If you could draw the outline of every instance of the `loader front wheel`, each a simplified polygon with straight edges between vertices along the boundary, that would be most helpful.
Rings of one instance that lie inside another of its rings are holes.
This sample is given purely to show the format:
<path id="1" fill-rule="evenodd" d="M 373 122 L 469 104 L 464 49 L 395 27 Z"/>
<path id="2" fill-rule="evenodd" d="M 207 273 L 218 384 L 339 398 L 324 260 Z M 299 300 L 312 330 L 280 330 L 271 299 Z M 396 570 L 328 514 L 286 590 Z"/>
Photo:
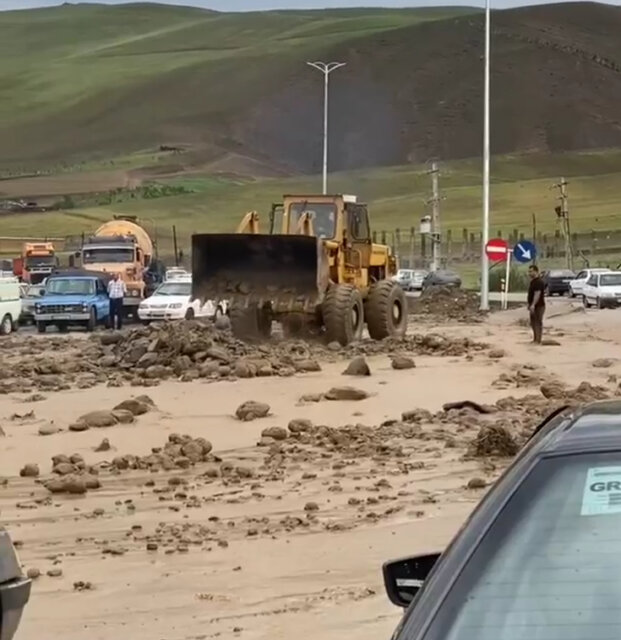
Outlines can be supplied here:
<path id="1" fill-rule="evenodd" d="M 229 316 L 232 333 L 238 338 L 251 341 L 269 339 L 271 332 L 271 316 L 269 308 L 251 304 L 247 306 L 232 304 L 229 309 Z"/>
<path id="2" fill-rule="evenodd" d="M 360 292 L 357 288 L 349 284 L 332 285 L 328 290 L 323 305 L 322 314 L 328 342 L 338 342 L 344 346 L 361 338 L 364 321 L 364 309 Z"/>
<path id="3" fill-rule="evenodd" d="M 365 304 L 365 313 L 369 334 L 372 339 L 379 340 L 389 337 L 399 337 L 405 335 L 407 328 L 408 309 L 406 296 L 402 288 L 398 284 L 388 280 L 382 280 L 371 285 Z"/>

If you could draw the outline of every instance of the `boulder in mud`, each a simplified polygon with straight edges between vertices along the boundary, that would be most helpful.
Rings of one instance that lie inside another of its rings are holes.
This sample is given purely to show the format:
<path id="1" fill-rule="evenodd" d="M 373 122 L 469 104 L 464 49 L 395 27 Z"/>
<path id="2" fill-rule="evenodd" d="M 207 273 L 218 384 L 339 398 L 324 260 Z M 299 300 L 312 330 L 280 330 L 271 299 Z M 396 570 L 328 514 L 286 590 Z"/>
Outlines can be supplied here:
<path id="1" fill-rule="evenodd" d="M 333 401 L 358 401 L 370 397 L 369 393 L 363 390 L 349 386 L 342 387 L 332 387 L 325 395 L 325 399 Z"/>
<path id="2" fill-rule="evenodd" d="M 20 471 L 20 477 L 38 477 L 40 473 L 39 466 L 33 463 L 26 463 Z"/>
<path id="3" fill-rule="evenodd" d="M 147 403 L 136 398 L 131 398 L 121 402 L 114 407 L 114 411 L 127 411 L 135 416 L 139 416 L 144 414 L 151 410 L 154 406 Z"/>
<path id="4" fill-rule="evenodd" d="M 408 356 L 402 355 L 394 355 L 391 360 L 391 365 L 394 370 L 405 370 L 415 368 L 415 363 L 413 359 Z"/>
<path id="5" fill-rule="evenodd" d="M 343 371 L 343 375 L 356 376 L 367 376 L 371 375 L 371 372 L 367 362 L 364 356 L 356 356 L 349 364 L 345 370 Z"/>
<path id="6" fill-rule="evenodd" d="M 261 437 L 267 437 L 272 438 L 275 440 L 284 440 L 288 437 L 288 433 L 286 429 L 276 426 L 272 426 L 274 427 L 269 427 L 265 429 L 261 432 Z"/>
<path id="7" fill-rule="evenodd" d="M 101 410 L 97 411 L 93 411 L 83 415 L 78 418 L 77 423 L 82 423 L 86 425 L 90 428 L 103 428 L 116 425 L 118 422 L 112 411 Z"/>
<path id="8" fill-rule="evenodd" d="M 248 421 L 268 416 L 270 412 L 270 405 L 264 403 L 251 400 L 245 402 L 236 409 L 236 416 L 239 420 Z"/>

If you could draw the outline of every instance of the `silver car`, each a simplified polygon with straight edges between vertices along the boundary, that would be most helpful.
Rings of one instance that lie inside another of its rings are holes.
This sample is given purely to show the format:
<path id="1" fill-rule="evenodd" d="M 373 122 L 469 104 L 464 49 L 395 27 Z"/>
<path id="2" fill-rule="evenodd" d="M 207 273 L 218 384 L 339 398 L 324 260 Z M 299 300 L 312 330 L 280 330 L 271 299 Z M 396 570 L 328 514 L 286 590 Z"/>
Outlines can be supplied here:
<path id="1" fill-rule="evenodd" d="M 406 291 L 422 290 L 423 282 L 428 273 L 426 270 L 404 269 L 400 269 L 393 279 L 396 282 Z"/>

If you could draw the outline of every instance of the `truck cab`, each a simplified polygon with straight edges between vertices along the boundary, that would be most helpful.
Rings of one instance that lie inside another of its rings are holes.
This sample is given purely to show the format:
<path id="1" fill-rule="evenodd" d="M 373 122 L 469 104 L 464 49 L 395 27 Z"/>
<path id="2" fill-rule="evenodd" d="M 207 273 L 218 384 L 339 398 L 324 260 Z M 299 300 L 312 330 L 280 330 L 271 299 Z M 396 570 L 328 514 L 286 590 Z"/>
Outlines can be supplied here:
<path id="1" fill-rule="evenodd" d="M 83 326 L 88 331 L 93 331 L 98 324 L 108 325 L 110 318 L 110 304 L 107 289 L 107 283 L 109 279 L 105 274 L 80 270 L 75 271 L 55 272 L 48 279 L 41 296 L 35 304 L 34 318 L 39 333 L 45 333 L 49 326 L 56 326 L 60 332 L 66 332 L 70 326 Z"/>
<path id="2" fill-rule="evenodd" d="M 47 242 L 39 243 L 25 243 L 23 247 L 21 259 L 21 271 L 22 279 L 30 284 L 36 284 L 40 283 L 51 274 L 56 267 L 58 263 L 53 243 Z"/>

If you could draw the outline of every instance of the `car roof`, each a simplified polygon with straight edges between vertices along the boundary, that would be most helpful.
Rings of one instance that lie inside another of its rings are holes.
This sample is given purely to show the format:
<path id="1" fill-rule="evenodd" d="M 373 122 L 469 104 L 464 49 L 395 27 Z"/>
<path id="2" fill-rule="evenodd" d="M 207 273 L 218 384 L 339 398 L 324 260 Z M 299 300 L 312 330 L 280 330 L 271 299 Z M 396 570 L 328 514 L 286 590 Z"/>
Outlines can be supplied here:
<path id="1" fill-rule="evenodd" d="M 621 399 L 615 399 L 596 402 L 577 408 L 564 407 L 548 417 L 536 430 L 532 437 L 535 441 L 530 455 L 558 455 L 596 451 L 617 450 L 621 449 Z"/>

